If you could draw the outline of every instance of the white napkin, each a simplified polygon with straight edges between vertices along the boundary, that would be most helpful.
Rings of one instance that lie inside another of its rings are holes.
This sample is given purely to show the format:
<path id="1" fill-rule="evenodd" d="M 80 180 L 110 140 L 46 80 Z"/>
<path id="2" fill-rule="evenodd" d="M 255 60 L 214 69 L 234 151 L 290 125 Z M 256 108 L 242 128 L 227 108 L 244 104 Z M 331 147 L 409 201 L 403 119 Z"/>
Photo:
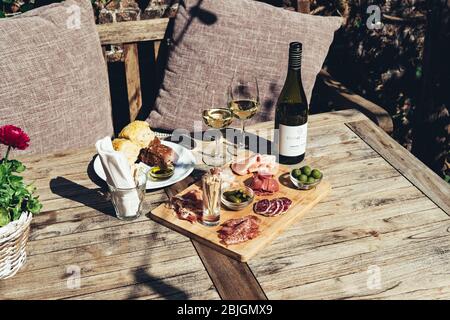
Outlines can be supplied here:
<path id="1" fill-rule="evenodd" d="M 106 176 L 107 183 L 112 186 L 118 188 L 136 188 L 136 183 L 132 175 L 130 166 L 125 156 L 120 152 L 114 150 L 110 136 L 105 138 L 101 139 L 96 142 L 96 148 L 101 161 L 102 166 Z M 116 194 L 112 194 L 118 211 L 123 215 L 127 216 L 131 216 L 135 215 L 139 207 L 140 202 L 137 191 L 138 190 L 134 189 L 127 192 L 121 192 Z"/>

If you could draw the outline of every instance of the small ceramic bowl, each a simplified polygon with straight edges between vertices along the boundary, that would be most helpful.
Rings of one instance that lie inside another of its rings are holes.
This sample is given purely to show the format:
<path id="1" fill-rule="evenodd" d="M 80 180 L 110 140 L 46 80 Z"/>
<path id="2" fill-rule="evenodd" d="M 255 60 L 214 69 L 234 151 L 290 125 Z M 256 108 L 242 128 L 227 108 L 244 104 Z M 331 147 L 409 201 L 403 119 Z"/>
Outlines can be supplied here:
<path id="1" fill-rule="evenodd" d="M 250 188 L 246 186 L 240 186 L 238 187 L 234 186 L 236 187 L 231 187 L 227 189 L 226 189 L 222 192 L 221 199 L 222 204 L 226 206 L 229 209 L 234 211 L 238 211 L 243 209 L 248 206 L 253 202 L 255 196 L 254 191 Z M 247 201 L 239 203 L 235 203 L 228 200 L 226 198 L 224 195 L 225 192 L 230 191 L 236 190 L 237 189 L 244 189 L 246 194 L 248 194 L 250 197 Z"/>
<path id="2" fill-rule="evenodd" d="M 158 181 L 167 179 L 173 176 L 175 169 L 174 171 L 174 166 L 169 166 L 167 169 L 163 170 L 162 170 L 158 167 L 153 167 L 149 170 L 148 174 L 149 178 L 153 180 L 154 181 Z"/>
<path id="3" fill-rule="evenodd" d="M 309 190 L 315 187 L 322 181 L 323 177 L 323 175 L 313 183 L 305 183 L 301 182 L 296 178 L 293 175 L 293 169 L 290 173 L 290 179 L 293 184 L 299 189 L 304 190 Z"/>

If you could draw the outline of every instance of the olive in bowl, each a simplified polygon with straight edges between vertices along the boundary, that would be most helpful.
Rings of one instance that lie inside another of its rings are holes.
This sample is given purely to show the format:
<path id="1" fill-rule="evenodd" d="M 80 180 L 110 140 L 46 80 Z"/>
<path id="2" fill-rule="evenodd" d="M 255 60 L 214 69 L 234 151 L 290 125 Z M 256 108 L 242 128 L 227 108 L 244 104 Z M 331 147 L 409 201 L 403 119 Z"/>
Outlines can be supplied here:
<path id="1" fill-rule="evenodd" d="M 317 169 L 313 169 L 309 166 L 304 166 L 297 169 L 293 169 L 290 174 L 290 179 L 295 186 L 299 189 L 304 190 L 308 190 L 313 188 L 317 186 L 321 181 L 324 175 Z"/>
<path id="2" fill-rule="evenodd" d="M 225 206 L 231 210 L 238 211 L 243 209 L 252 203 L 254 199 L 254 193 L 251 188 L 244 186 L 239 187 L 232 187 L 228 189 L 224 190 L 221 196 L 221 201 Z"/>

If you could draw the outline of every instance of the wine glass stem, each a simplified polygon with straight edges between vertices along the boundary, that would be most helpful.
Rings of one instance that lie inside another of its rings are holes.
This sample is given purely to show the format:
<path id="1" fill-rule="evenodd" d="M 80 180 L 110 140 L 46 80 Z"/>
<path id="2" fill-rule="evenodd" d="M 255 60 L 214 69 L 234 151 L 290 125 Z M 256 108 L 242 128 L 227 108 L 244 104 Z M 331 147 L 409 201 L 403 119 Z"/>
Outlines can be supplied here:
<path id="1" fill-rule="evenodd" d="M 238 145 L 238 146 L 240 149 L 244 149 L 245 147 L 245 120 L 241 120 L 241 126 L 242 136 Z"/>
<path id="2" fill-rule="evenodd" d="M 219 133 L 216 138 L 216 143 L 215 150 L 213 154 L 214 157 L 218 157 L 220 154 L 220 142 L 222 135 L 222 133 L 219 129 Z"/>

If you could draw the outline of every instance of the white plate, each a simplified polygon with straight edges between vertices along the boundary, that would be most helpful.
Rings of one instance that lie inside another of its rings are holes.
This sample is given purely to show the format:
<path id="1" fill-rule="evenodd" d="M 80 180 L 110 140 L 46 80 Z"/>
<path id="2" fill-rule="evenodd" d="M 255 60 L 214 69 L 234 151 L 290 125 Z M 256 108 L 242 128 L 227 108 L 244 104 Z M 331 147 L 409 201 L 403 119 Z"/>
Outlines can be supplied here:
<path id="1" fill-rule="evenodd" d="M 174 174 L 169 179 L 160 181 L 151 181 L 150 178 L 147 182 L 146 189 L 156 189 L 166 187 L 171 185 L 182 180 L 191 174 L 195 166 L 196 161 L 194 156 L 191 151 L 182 146 L 181 145 L 166 141 L 161 141 L 162 144 L 167 146 L 173 149 L 177 156 L 176 157 Z M 106 177 L 99 157 L 97 156 L 94 161 L 94 171 L 101 179 L 105 181 Z"/>

